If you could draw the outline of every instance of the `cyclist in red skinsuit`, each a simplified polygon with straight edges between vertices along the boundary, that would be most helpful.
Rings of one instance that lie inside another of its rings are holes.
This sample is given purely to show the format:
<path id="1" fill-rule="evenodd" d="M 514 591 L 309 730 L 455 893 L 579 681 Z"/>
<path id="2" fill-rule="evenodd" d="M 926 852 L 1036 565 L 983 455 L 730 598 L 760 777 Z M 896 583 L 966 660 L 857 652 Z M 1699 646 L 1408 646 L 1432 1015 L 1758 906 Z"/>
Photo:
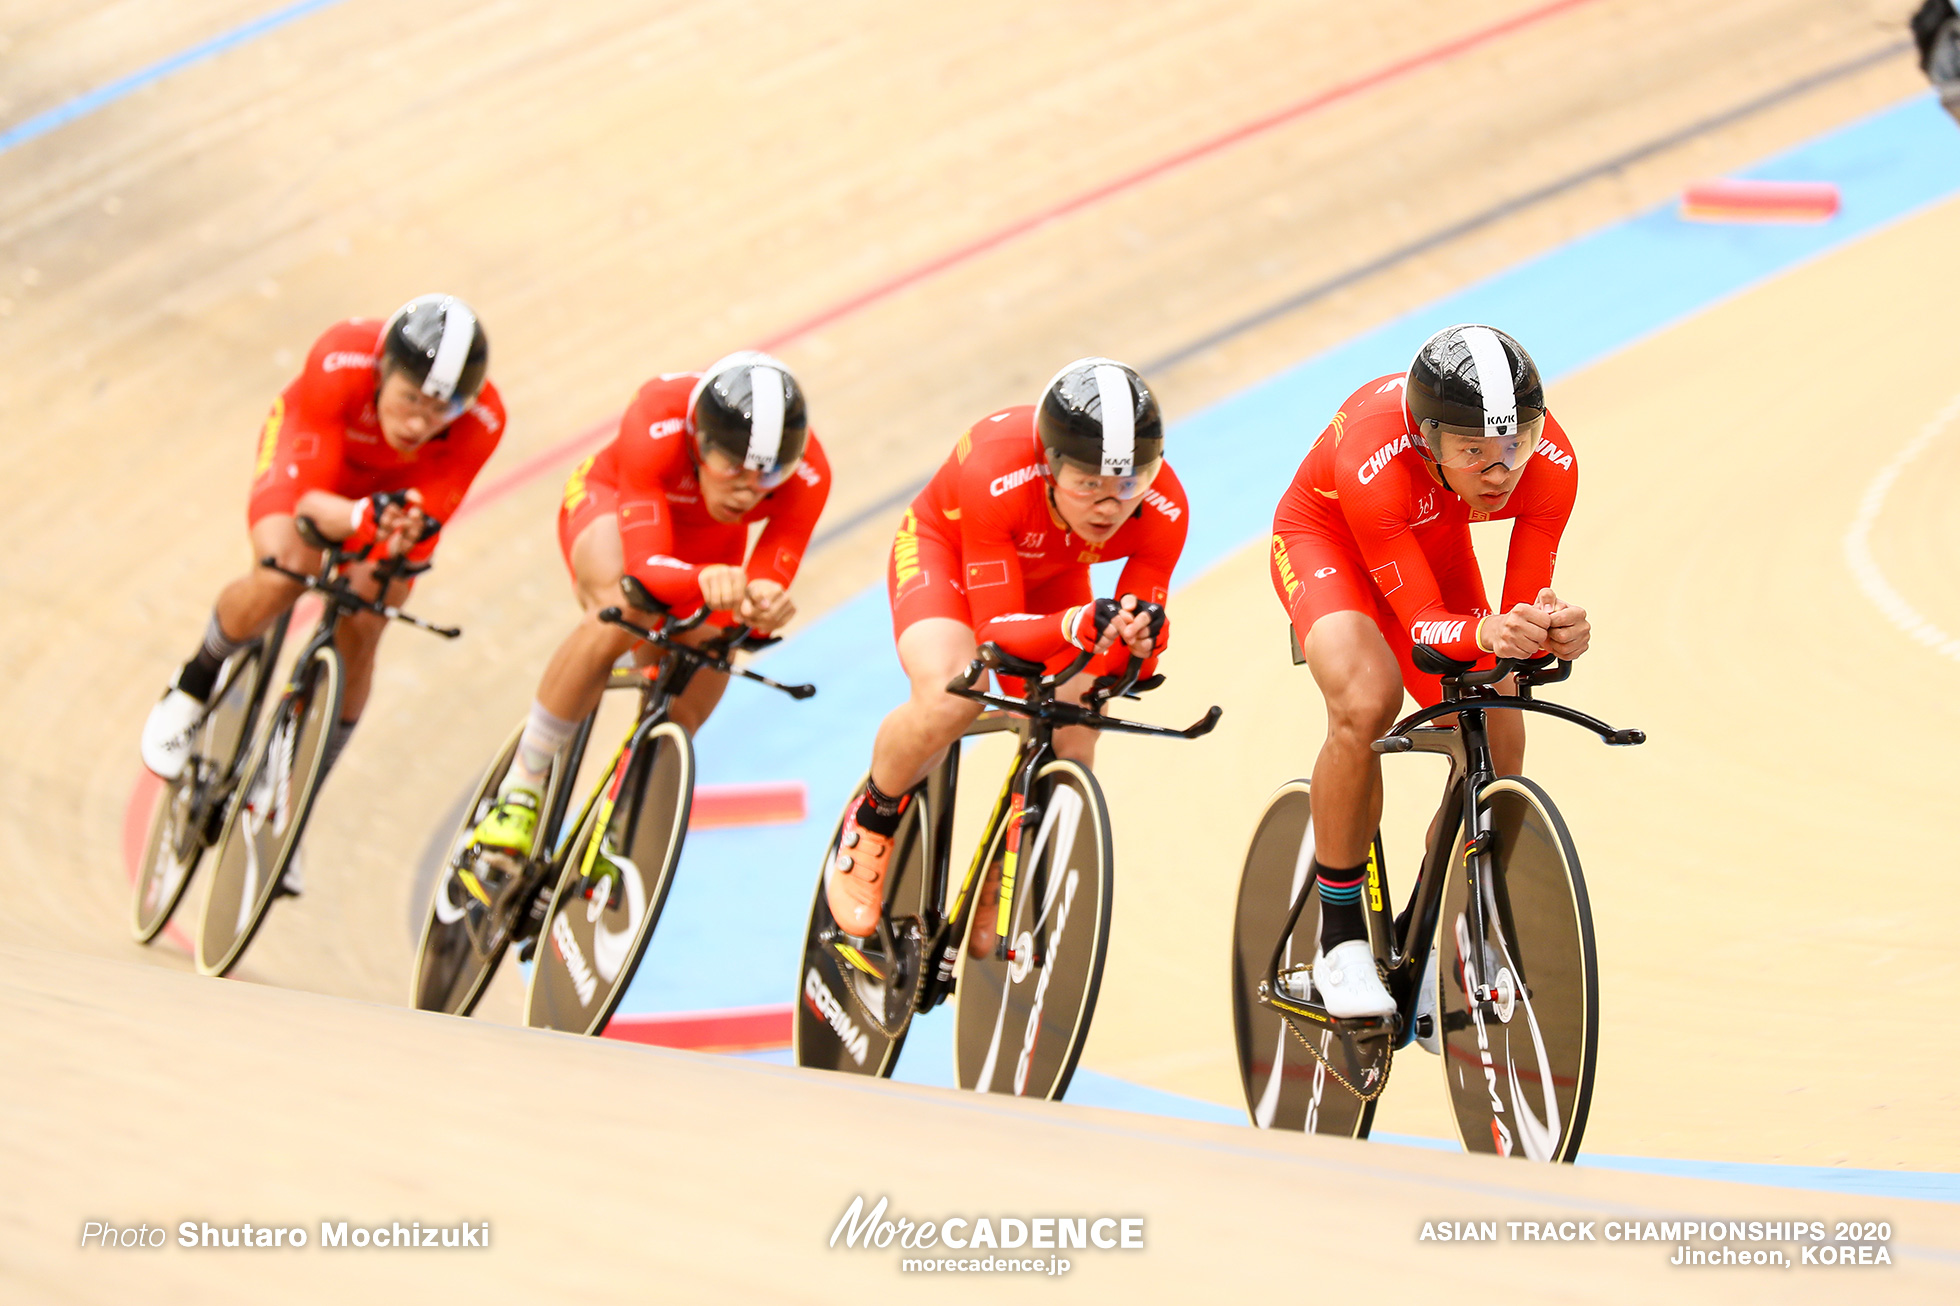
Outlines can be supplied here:
<path id="1" fill-rule="evenodd" d="M 688 398 L 702 373 L 663 374 L 643 386 L 621 419 L 619 436 L 575 469 L 567 483 L 558 528 L 562 554 L 576 584 L 581 580 L 574 554 L 577 541 L 597 519 L 615 517 L 623 573 L 635 576 L 679 617 L 691 614 L 704 601 L 699 576 L 709 566 L 745 566 L 746 581 L 788 590 L 829 493 L 831 478 L 826 454 L 814 432 L 810 432 L 800 461 L 786 481 L 727 519 L 718 518 L 705 502 L 696 457 L 685 431 Z M 603 589 L 601 607 L 619 602 L 616 577 Z M 765 524 L 753 550 L 747 547 L 751 524 Z M 733 611 L 718 608 L 714 622 L 732 624 Z M 694 683 L 726 680 L 703 672 Z"/>
<path id="2" fill-rule="evenodd" d="M 1577 495 L 1577 466 L 1563 429 L 1548 412 L 1536 453 L 1502 502 L 1478 507 L 1440 482 L 1434 464 L 1416 451 L 1401 398 L 1406 378 L 1396 373 L 1370 382 L 1350 396 L 1308 453 L 1275 513 L 1270 567 L 1274 584 L 1303 644 L 1321 616 L 1344 610 L 1369 614 L 1397 657 L 1406 690 L 1424 706 L 1440 701 L 1440 678 L 1418 671 L 1409 659 L 1415 643 L 1426 643 L 1453 658 L 1490 661 L 1487 642 L 1478 643 L 1480 621 L 1492 613 L 1468 527 L 1474 522 L 1514 520 L 1500 612 L 1531 602 L 1550 584 L 1559 541 Z"/>
<path id="3" fill-rule="evenodd" d="M 1132 654 L 1144 657 L 1146 675 L 1169 638 L 1161 607 L 1188 528 L 1188 503 L 1177 477 L 1162 460 L 1162 420 L 1154 397 L 1134 371 L 1104 359 L 1084 359 L 1062 370 L 1045 390 L 1040 405 L 1005 409 L 973 425 L 908 511 L 894 541 L 887 578 L 899 655 L 911 684 L 911 697 L 887 716 L 878 733 L 866 792 L 852 801 L 828 882 L 829 908 L 844 933 L 862 938 L 877 923 L 886 861 L 905 797 L 978 714 L 978 705 L 946 693 L 945 685 L 964 670 L 983 641 L 1057 671 L 1088 649 L 1098 656 L 1062 693 L 1078 701 L 1096 674 L 1123 668 Z M 977 952 L 991 948 L 998 887 L 992 880 L 978 898 L 971 945 Z M 1092 563 L 1128 558 L 1116 590 L 1122 600 L 1094 598 L 1087 573 Z M 1088 764 L 1093 759 L 1094 731 L 1075 726 L 1054 733 L 1056 753 Z"/>
<path id="4" fill-rule="evenodd" d="M 545 779 L 552 760 L 599 701 L 611 666 L 639 641 L 630 632 L 596 619 L 599 610 L 616 605 L 637 625 L 652 626 L 664 618 L 634 607 L 621 592 L 622 577 L 632 576 L 676 616 L 686 617 L 705 605 L 714 613 L 710 623 L 680 638 L 697 645 L 716 635 L 711 625 L 745 624 L 766 635 L 788 622 L 796 611 L 788 593 L 829 492 L 831 480 L 825 451 L 807 426 L 803 396 L 785 365 L 763 353 L 729 354 L 703 373 L 667 373 L 645 384 L 626 411 L 613 442 L 575 469 L 568 481 L 558 523 L 560 543 L 584 615 L 548 664 L 511 765 L 499 785 L 499 801 L 473 833 L 474 844 L 502 860 L 486 864 L 489 874 L 508 873 L 530 850 Z M 671 718 L 692 734 L 708 718 L 726 687 L 726 675 L 703 669 L 671 705 Z M 460 877 L 466 889 L 488 903 L 496 887 Z M 752 551 L 748 545 L 750 527 L 763 525 Z"/>
<path id="5" fill-rule="evenodd" d="M 1574 504 L 1579 474 L 1570 441 L 1545 406 L 1536 367 L 1516 341 L 1487 327 L 1461 325 L 1436 334 L 1424 346 L 1408 374 L 1379 377 L 1352 394 L 1313 445 L 1276 511 L 1270 557 L 1272 579 L 1327 706 L 1328 730 L 1312 778 L 1315 870 L 1321 890 L 1321 933 L 1312 982 L 1328 1012 L 1345 1017 L 1387 1014 L 1394 1006 L 1374 969 L 1358 895 L 1382 804 L 1379 759 L 1369 746 L 1397 720 L 1404 688 L 1425 706 L 1440 701 L 1440 683 L 1410 661 L 1415 642 L 1456 658 L 1529 657 L 1546 650 L 1568 659 L 1585 652 L 1591 631 L 1584 609 L 1562 602 L 1550 587 L 1558 544 Z M 1501 608 L 1493 613 L 1471 545 L 1471 522 L 1513 521 Z M 1497 773 L 1516 774 L 1522 767 L 1524 736 L 1521 714 L 1499 712 L 1487 719 Z"/>
<path id="6" fill-rule="evenodd" d="M 388 491 L 411 490 L 419 492 L 421 513 L 440 522 L 452 517 L 501 437 L 506 417 L 496 386 L 486 382 L 476 401 L 438 433 L 411 449 L 399 449 L 384 439 L 376 404 L 380 320 L 354 318 L 331 327 L 312 347 L 304 369 L 275 402 L 263 428 L 248 507 L 248 525 L 255 526 L 269 515 L 294 515 L 308 491 L 322 491 L 349 501 Z M 439 536 L 414 545 L 410 555 L 419 559 L 433 554 Z M 336 523 L 320 522 L 329 533 Z"/>
<path id="7" fill-rule="evenodd" d="M 1128 558 L 1116 590 L 1162 606 L 1186 533 L 1186 501 L 1181 483 L 1167 464 L 1114 533 L 1102 544 L 1091 543 L 1058 523 L 1048 501 L 1053 479 L 1033 427 L 1034 407 L 1021 405 L 992 415 L 973 426 L 906 512 L 889 559 L 887 580 L 896 638 L 922 617 L 948 617 L 968 626 L 976 644 L 993 641 L 1010 654 L 1060 669 L 1080 652 L 1060 620 L 1069 610 L 1093 600 L 1087 568 L 1107 559 Z M 1109 647 L 1086 671 L 1091 676 L 1127 666 L 1128 647 Z M 1160 642 L 1143 674 L 1153 670 Z"/>
<path id="8" fill-rule="evenodd" d="M 254 557 L 272 556 L 292 571 L 314 572 L 320 556 L 296 534 L 295 516 L 307 515 L 329 539 L 382 545 L 372 561 L 354 565 L 349 573 L 358 591 L 372 595 L 374 562 L 406 548 L 418 560 L 433 553 L 437 539 L 421 540 L 425 522 L 451 518 L 503 432 L 506 414 L 495 387 L 486 381 L 488 343 L 467 304 L 438 294 L 411 301 L 388 320 L 352 319 L 329 328 L 312 347 L 302 371 L 274 403 L 261 435 L 248 509 L 248 525 Z M 256 566 L 220 592 L 201 645 L 153 711 L 143 736 L 143 759 L 160 777 L 175 778 L 188 756 L 191 735 L 225 656 L 260 635 L 302 593 L 297 581 Z M 386 621 L 370 613 L 345 618 L 336 636 L 348 675 L 340 720 L 329 737 L 325 764 L 335 761 L 366 704 L 376 646 Z M 398 605 L 407 595 L 409 582 L 397 581 L 388 600 Z M 400 503 L 379 497 L 403 491 Z"/>

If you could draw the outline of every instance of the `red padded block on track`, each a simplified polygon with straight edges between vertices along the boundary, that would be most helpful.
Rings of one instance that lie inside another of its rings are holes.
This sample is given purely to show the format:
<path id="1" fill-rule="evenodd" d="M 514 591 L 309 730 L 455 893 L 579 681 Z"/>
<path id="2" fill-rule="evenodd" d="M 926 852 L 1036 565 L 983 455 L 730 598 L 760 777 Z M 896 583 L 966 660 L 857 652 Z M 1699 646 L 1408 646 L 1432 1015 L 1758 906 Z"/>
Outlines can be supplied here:
<path id="1" fill-rule="evenodd" d="M 791 1041 L 792 1006 L 787 1005 L 651 1015 L 616 1015 L 604 1030 L 604 1037 L 650 1045 L 706 1051 L 738 1051 L 787 1046 Z"/>
<path id="2" fill-rule="evenodd" d="M 1823 222 L 1838 213 L 1841 201 L 1838 185 L 1826 182 L 1790 182 L 1739 180 L 1719 180 L 1691 185 L 1682 197 L 1681 215 L 1688 220 L 1719 222 Z"/>
<path id="3" fill-rule="evenodd" d="M 799 781 L 747 785 L 704 785 L 696 787 L 689 822 L 693 829 L 721 828 L 802 822 L 807 816 L 807 794 L 805 785 Z"/>

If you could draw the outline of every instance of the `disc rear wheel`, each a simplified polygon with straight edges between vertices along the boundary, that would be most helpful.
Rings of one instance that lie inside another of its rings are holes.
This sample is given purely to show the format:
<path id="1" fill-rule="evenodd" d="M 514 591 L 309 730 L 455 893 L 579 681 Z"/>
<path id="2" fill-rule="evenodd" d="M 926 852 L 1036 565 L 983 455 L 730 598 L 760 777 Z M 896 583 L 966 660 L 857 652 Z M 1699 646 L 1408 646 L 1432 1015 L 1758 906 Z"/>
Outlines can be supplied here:
<path id="1" fill-rule="evenodd" d="M 1308 888 L 1314 852 L 1309 781 L 1302 779 L 1286 783 L 1271 799 L 1248 849 L 1239 889 L 1233 938 L 1232 979 L 1235 1044 L 1248 1111 L 1255 1126 L 1353 1138 L 1367 1138 L 1378 1098 L 1364 1100 L 1329 1073 L 1327 1062 L 1342 1065 L 1342 1049 L 1334 1032 L 1297 1018 L 1291 1022 L 1262 998 L 1277 950 L 1280 974 L 1312 962 L 1318 941 L 1320 912 L 1317 888 Z M 1279 935 L 1302 892 L 1309 894 L 1283 944 Z M 1382 919 L 1379 905 L 1368 903 L 1371 923 Z"/>
<path id="2" fill-rule="evenodd" d="M 520 725 L 499 751 L 464 805 L 459 823 L 447 844 L 444 862 L 433 889 L 418 946 L 411 1001 L 419 1009 L 469 1016 L 494 975 L 509 943 L 508 931 L 487 951 L 479 946 L 470 929 L 470 913 L 485 910 L 465 891 L 456 874 L 476 827 L 495 805 L 498 789 L 512 761 L 523 729 Z"/>
<path id="3" fill-rule="evenodd" d="M 897 1065 L 927 966 L 936 964 L 927 951 L 937 931 L 938 916 L 928 892 L 933 805 L 923 785 L 901 813 L 888 870 L 882 932 L 858 946 L 838 930 L 828 907 L 827 891 L 843 826 L 841 816 L 827 844 L 810 911 L 792 1035 L 794 1061 L 798 1066 L 888 1078 Z M 861 782 L 850 801 L 854 806 L 864 790 Z"/>
<path id="4" fill-rule="evenodd" d="M 190 757 L 178 778 L 163 785 L 153 808 L 132 898 L 132 931 L 136 941 L 148 944 L 163 929 L 179 904 L 214 835 L 220 832 L 253 706 L 259 699 L 266 642 L 260 639 L 238 651 L 223 665 L 211 706 L 198 729 Z"/>

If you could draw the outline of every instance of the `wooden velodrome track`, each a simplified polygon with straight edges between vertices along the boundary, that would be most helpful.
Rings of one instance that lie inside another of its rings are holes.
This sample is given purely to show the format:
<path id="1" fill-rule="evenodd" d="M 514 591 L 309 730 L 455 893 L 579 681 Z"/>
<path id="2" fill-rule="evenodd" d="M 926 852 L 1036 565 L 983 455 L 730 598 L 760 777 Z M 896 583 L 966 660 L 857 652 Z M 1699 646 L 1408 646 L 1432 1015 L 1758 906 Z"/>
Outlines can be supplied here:
<path id="1" fill-rule="evenodd" d="M 1305 1282 L 1254 1230 L 1284 1211 L 1330 1245 L 1411 1249 L 1419 1220 L 1625 1211 L 1892 1219 L 1913 1248 L 1883 1293 L 1952 1299 L 1960 1227 L 1951 1209 L 1515 1166 L 821 1080 L 763 1066 L 555 1038 L 402 1012 L 413 854 L 526 700 L 571 611 L 551 525 L 567 457 L 513 482 L 528 461 L 609 416 L 645 376 L 767 341 L 797 367 L 839 474 L 826 535 L 798 586 L 812 616 L 878 578 L 896 496 L 928 473 L 963 426 L 1083 352 L 1146 360 L 1491 207 L 1897 42 L 1904 5 L 1848 0 L 1162 5 L 424 4 L 415 13 L 347 0 L 0 154 L 0 435 L 8 455 L 0 656 L 0 952 L 10 1042 L 0 1272 L 28 1299 L 291 1297 L 422 1287 L 496 1297 L 624 1296 L 642 1282 L 800 1300 L 871 1282 L 821 1241 L 855 1192 L 917 1210 L 1146 1214 L 1153 1250 L 1083 1264 L 1070 1278 L 1145 1298 Z M 1594 610 L 1599 632 L 1571 700 L 1648 728 L 1655 743 L 1629 755 L 1544 732 L 1532 748 L 1588 852 L 1610 1021 L 1589 1151 L 1953 1171 L 1956 1058 L 1931 998 L 1953 983 L 1944 737 L 1954 728 L 1953 662 L 1899 634 L 1855 588 L 1838 547 L 1873 474 L 1959 390 L 1937 277 L 1960 226 L 1949 204 L 1754 290 L 1561 382 L 1552 399 L 1587 461 L 1585 495 L 1561 555 L 1561 588 Z M 248 458 L 263 410 L 322 326 L 435 287 L 469 296 L 488 325 L 512 427 L 483 484 L 503 487 L 450 533 L 417 608 L 469 628 L 457 644 L 392 634 L 367 718 L 308 835 L 308 896 L 274 915 L 234 986 L 194 981 L 180 949 L 130 945 L 121 843 L 141 718 L 222 581 L 241 568 Z M 1124 850 L 1121 918 L 1087 1065 L 1155 1087 L 1235 1102 L 1223 965 L 1232 877 L 1187 868 L 1233 864 L 1264 794 L 1308 763 L 1319 725 L 1306 678 L 1277 656 L 1280 617 L 1254 547 L 1181 593 L 1163 719 L 1218 700 L 1227 722 L 1204 758 L 1109 745 L 1102 764 Z M 1903 57 L 1879 59 L 1506 216 L 1150 376 L 1174 419 L 1407 308 L 1922 87 Z M 7 5 L 0 26 L 0 123 L 13 123 L 265 12 L 253 3 Z M 500 1250 L 480 1259 L 264 1259 L 75 1251 L 83 1220 L 312 1220 L 493 1219 Z M 1664 1249 L 1422 1249 L 1423 1270 L 1496 1257 L 1511 1297 L 1823 1297 L 1830 1279 L 1670 1278 Z M 1960 469 L 1960 434 L 1911 465 L 1870 535 L 1888 577 L 1934 625 L 1960 630 L 1940 488 Z M 560 1152 L 483 1143 L 470 1104 L 519 1095 L 550 1104 L 649 1103 L 644 1123 Z M 1316 96 L 1325 102 L 867 299 L 911 270 Z M 1438 1086 L 1412 1055 L 1379 1128 L 1449 1137 Z M 931 1164 L 917 1144 L 998 1129 L 1020 1145 L 1014 1166 Z M 1207 676 L 1218 633 L 1251 620 L 1265 629 L 1231 677 Z M 1214 827 L 1163 828 L 1172 798 L 1213 804 Z M 1391 794 L 1404 827 L 1427 795 Z"/>

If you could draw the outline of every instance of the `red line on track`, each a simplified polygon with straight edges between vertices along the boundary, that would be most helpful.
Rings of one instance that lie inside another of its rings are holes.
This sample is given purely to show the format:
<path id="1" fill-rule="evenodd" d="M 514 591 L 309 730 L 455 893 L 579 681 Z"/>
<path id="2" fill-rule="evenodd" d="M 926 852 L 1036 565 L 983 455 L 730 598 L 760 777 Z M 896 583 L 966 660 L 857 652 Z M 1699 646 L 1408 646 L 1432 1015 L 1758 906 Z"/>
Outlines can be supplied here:
<path id="1" fill-rule="evenodd" d="M 1047 209 L 1018 220 L 866 289 L 758 342 L 760 349 L 774 350 L 1051 223 L 1238 144 L 1572 10 L 1588 6 L 1597 0 L 1553 0 L 1327 89 L 1071 197 Z M 617 414 L 535 454 L 470 494 L 455 515 L 458 520 L 500 499 L 590 446 L 595 447 L 615 430 L 622 414 Z"/>

